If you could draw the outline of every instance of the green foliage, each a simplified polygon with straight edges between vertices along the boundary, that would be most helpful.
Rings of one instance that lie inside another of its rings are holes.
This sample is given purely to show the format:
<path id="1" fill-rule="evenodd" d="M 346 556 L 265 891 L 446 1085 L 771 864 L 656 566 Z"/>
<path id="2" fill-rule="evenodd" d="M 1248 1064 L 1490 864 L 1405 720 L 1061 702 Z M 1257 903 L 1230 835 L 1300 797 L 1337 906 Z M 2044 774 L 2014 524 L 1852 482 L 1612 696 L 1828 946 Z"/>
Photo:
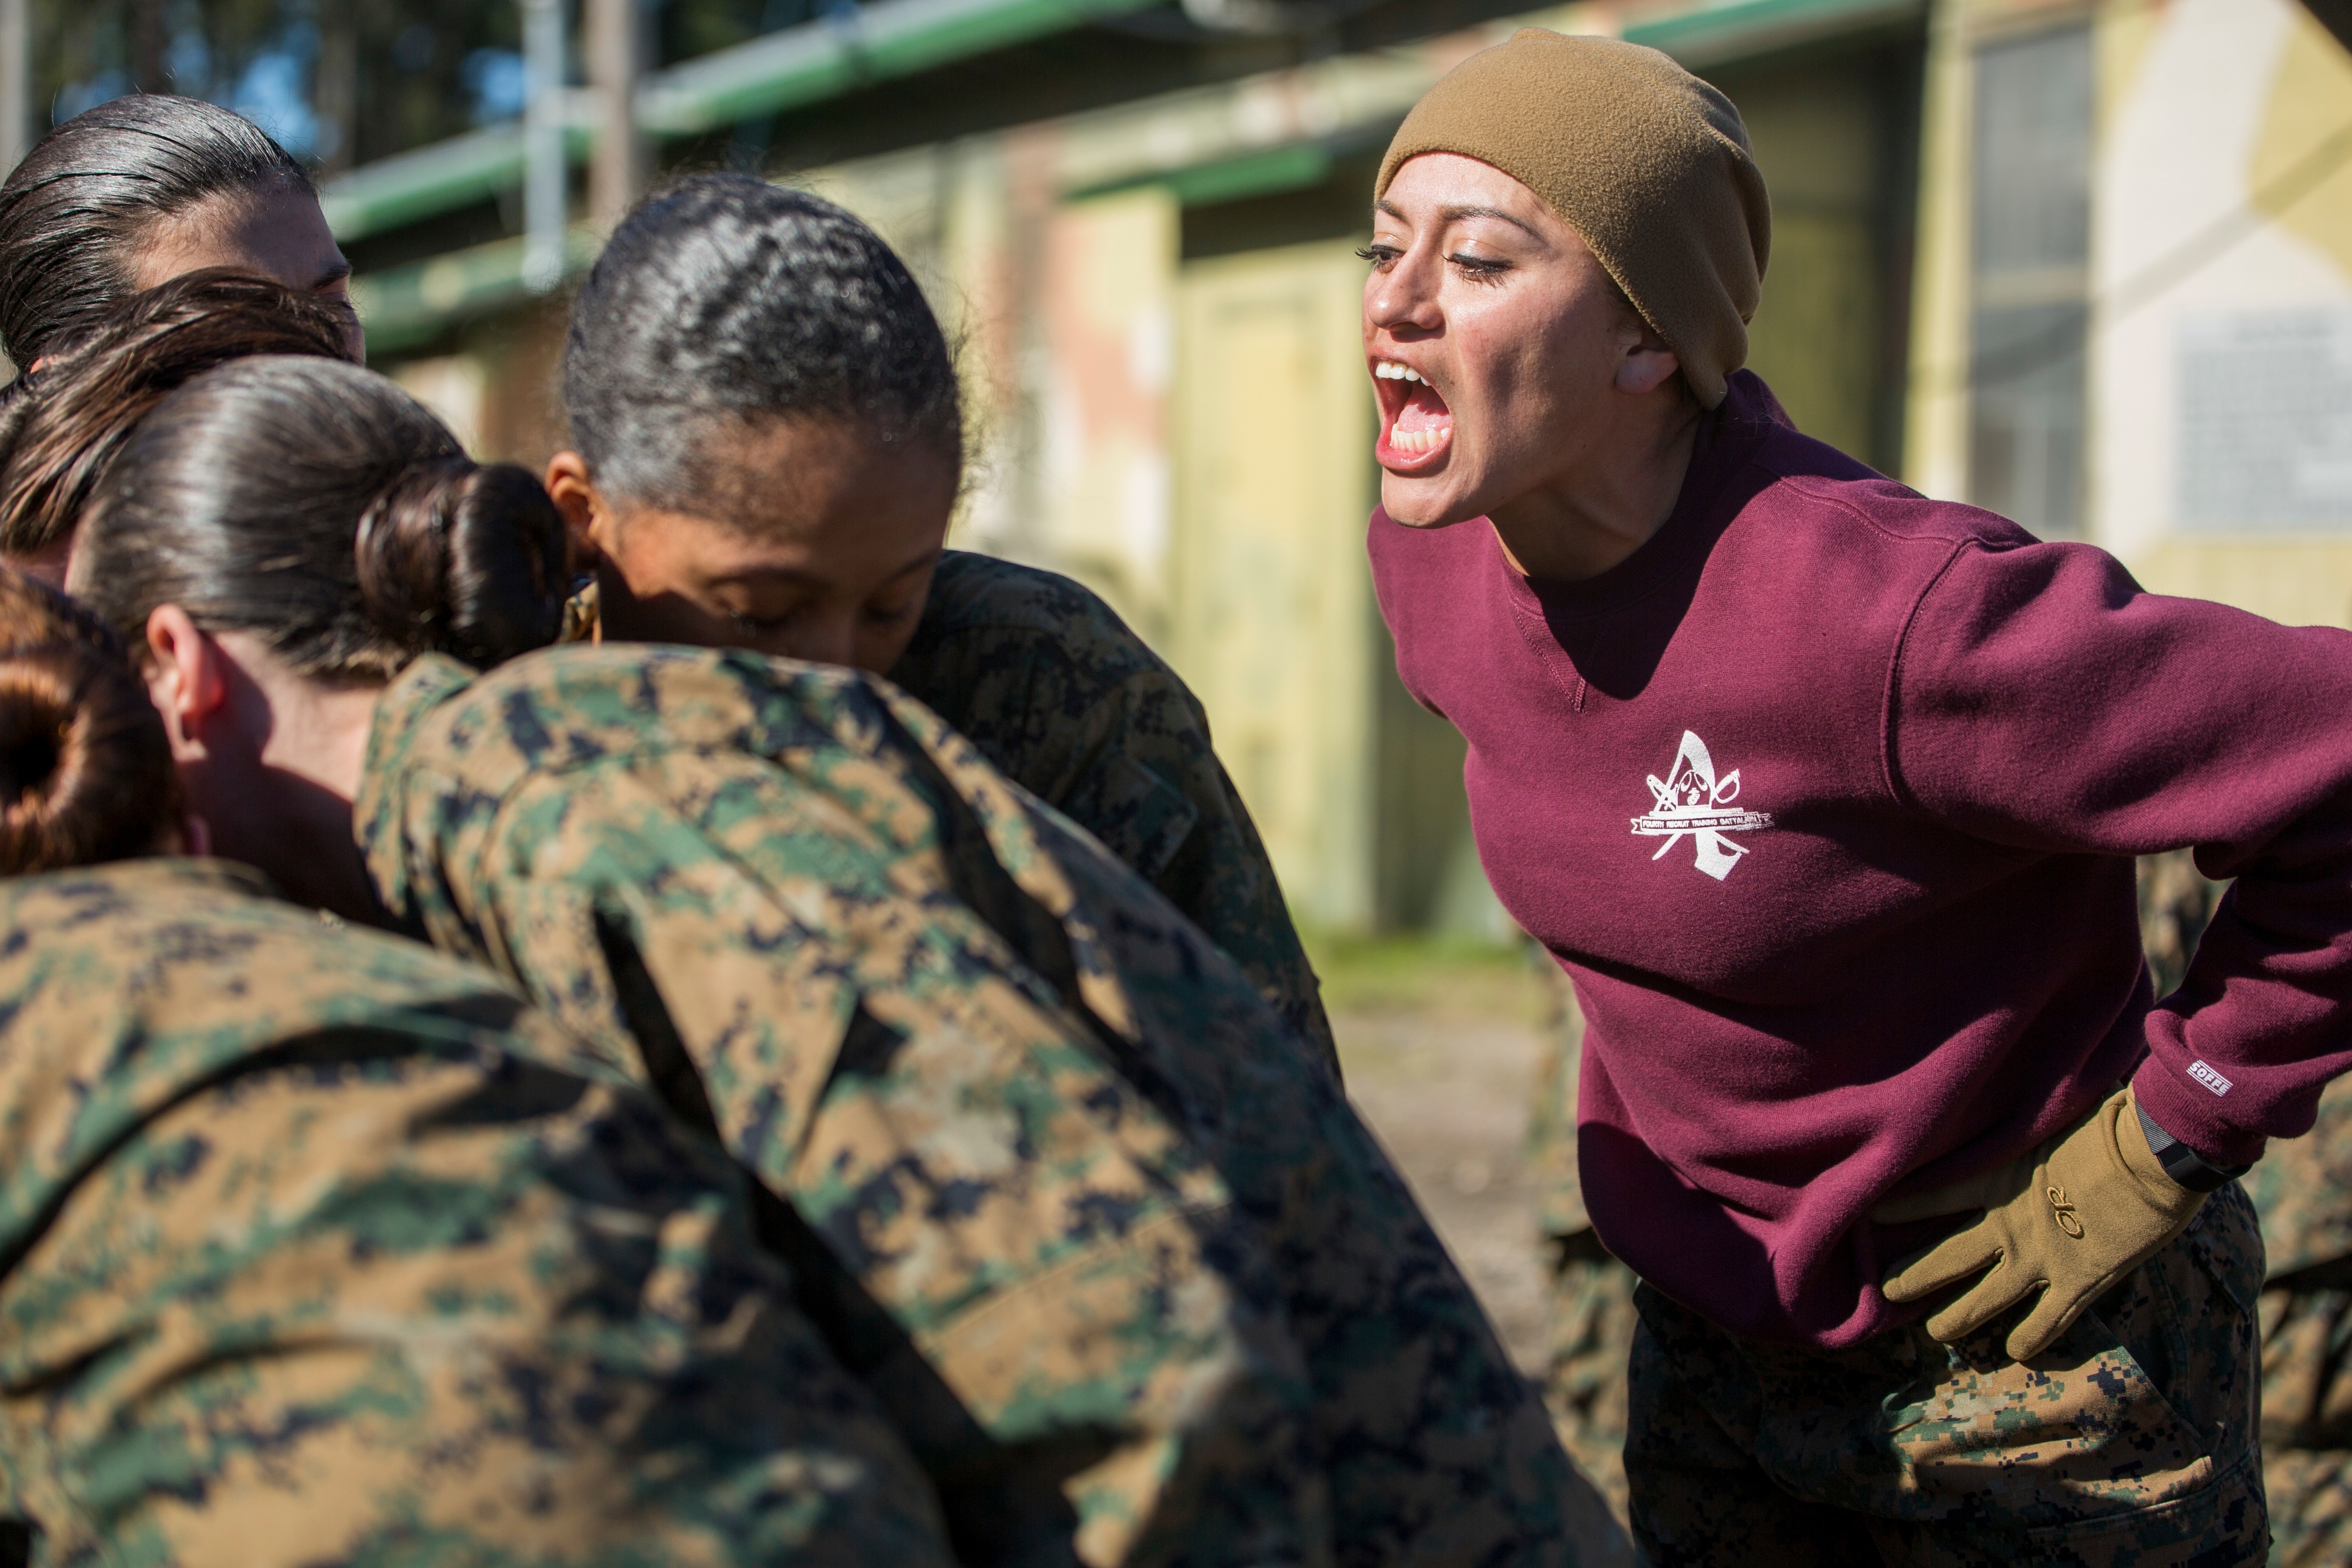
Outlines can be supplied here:
<path id="1" fill-rule="evenodd" d="M 84 5 L 45 0 L 33 7 L 33 132 L 127 90 L 173 91 L 207 98 L 251 111 L 299 153 L 330 173 L 455 135 L 513 110 L 513 96 L 485 88 L 512 80 L 513 56 L 520 47 L 520 5 L 509 0 L 98 0 Z M 820 0 L 654 0 L 645 6 L 649 66 L 674 63 L 815 17 Z M 580 0 L 570 0 L 571 22 L 577 39 Z M 572 78 L 580 76 L 575 43 Z"/>

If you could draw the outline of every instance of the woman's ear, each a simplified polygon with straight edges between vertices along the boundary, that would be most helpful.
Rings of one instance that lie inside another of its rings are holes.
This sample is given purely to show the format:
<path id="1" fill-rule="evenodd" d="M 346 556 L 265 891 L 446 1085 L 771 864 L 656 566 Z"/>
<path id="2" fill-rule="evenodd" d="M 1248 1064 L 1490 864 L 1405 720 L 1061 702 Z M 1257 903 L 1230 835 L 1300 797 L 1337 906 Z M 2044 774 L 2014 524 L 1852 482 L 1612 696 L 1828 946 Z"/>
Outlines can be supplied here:
<path id="1" fill-rule="evenodd" d="M 222 649 L 180 606 L 165 604 L 151 612 L 146 627 L 144 667 L 152 700 L 163 718 L 177 762 L 204 756 L 203 737 L 206 725 L 225 706 L 228 684 Z"/>
<path id="2" fill-rule="evenodd" d="M 1638 341 L 1628 346 L 1619 363 L 1614 381 L 1617 391 L 1638 396 L 1656 390 L 1680 371 L 1678 357 L 1654 331 L 1644 330 Z"/>
<path id="3" fill-rule="evenodd" d="M 571 546 L 572 568 L 575 573 L 593 569 L 604 557 L 600 523 L 606 509 L 593 482 L 584 458 L 575 451 L 567 450 L 557 453 L 550 461 L 543 483 L 563 519 Z"/>

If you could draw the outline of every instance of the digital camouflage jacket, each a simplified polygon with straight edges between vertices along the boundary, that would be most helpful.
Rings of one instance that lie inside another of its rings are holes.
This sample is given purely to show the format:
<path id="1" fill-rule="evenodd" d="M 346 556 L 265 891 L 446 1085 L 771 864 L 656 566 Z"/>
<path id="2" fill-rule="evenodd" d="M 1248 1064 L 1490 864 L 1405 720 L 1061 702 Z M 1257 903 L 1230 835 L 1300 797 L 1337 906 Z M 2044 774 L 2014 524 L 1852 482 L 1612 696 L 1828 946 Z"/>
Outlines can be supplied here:
<path id="1" fill-rule="evenodd" d="M 1337 1056 L 1317 982 L 1287 911 L 1276 877 L 1249 815 L 1213 748 L 1206 711 L 1179 677 L 1097 595 L 1067 577 L 988 556 L 950 551 L 940 560 L 918 632 L 889 677 L 967 736 L 999 770 L 1087 829 L 1205 931 L 1265 994 L 1283 1020 L 1337 1069 Z"/>
<path id="2" fill-rule="evenodd" d="M 0 883 L 0 1511 L 15 1523 L 0 1552 L 38 1564 L 591 1564 L 946 1563 L 948 1552 L 927 1486 L 866 1393 L 835 1363 L 750 1234 L 740 1173 L 487 974 L 394 938 L 341 929 L 268 896 L 257 875 L 219 863 L 151 859 Z"/>
<path id="3" fill-rule="evenodd" d="M 843 1357 L 869 1381 L 934 1477 L 966 1561 L 1426 1563 L 1574 1562 L 1573 1531 L 1606 1523 L 1440 1244 L 1327 1072 L 1304 1058 L 1234 964 L 1126 867 L 1002 776 L 930 710 L 870 676 L 732 652 L 622 646 L 549 649 L 481 677 L 440 658 L 412 666 L 380 704 L 355 822 L 385 903 L 446 950 L 490 962 L 589 1039 L 634 1058 L 682 1111 L 704 1118 L 777 1199 L 767 1219 Z"/>
<path id="4" fill-rule="evenodd" d="M 986 555 L 950 550 L 940 561 L 916 634 L 889 677 L 964 734 L 998 770 L 1087 830 L 1205 931 L 1262 990 L 1284 1022 L 1336 1073 L 1339 1060 L 1317 980 L 1291 921 L 1276 875 L 1251 818 L 1213 750 L 1205 710 L 1183 682 L 1098 596 L 1070 578 Z M 597 597 L 593 584 L 567 605 L 563 641 L 584 641 L 595 635 Z"/>

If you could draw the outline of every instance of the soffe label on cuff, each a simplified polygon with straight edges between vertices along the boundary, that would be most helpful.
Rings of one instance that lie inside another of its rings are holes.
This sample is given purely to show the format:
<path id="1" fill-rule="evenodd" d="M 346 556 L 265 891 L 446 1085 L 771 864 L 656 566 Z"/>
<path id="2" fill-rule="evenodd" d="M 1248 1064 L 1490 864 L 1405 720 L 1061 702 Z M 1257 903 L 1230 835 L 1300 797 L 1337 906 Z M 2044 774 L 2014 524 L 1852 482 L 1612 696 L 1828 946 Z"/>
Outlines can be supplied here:
<path id="1" fill-rule="evenodd" d="M 2231 1080 L 2200 1058 L 2192 1062 L 2188 1070 L 2189 1076 L 2207 1088 L 2217 1096 L 2225 1096 L 2232 1087 Z"/>

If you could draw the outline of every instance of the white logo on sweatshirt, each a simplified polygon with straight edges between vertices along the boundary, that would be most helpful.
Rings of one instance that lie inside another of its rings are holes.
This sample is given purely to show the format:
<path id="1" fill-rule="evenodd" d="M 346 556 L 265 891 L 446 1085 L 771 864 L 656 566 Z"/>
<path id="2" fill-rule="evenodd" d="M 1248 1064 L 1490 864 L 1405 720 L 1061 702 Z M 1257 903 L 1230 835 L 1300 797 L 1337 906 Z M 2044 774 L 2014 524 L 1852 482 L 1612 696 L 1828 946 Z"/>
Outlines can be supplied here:
<path id="1" fill-rule="evenodd" d="M 1718 780 L 1706 745 L 1694 731 L 1685 731 L 1669 778 L 1663 783 L 1654 774 L 1645 780 L 1655 800 L 1652 810 L 1632 819 L 1633 834 L 1666 838 L 1652 859 L 1662 859 L 1685 835 L 1694 837 L 1696 868 L 1722 881 L 1748 850 L 1725 835 L 1772 826 L 1771 816 L 1760 812 L 1728 809 L 1739 795 L 1740 778 L 1736 768 Z"/>
<path id="2" fill-rule="evenodd" d="M 2188 1070 L 2189 1076 L 2207 1088 L 2217 1096 L 2225 1096 L 2233 1086 L 2231 1081 L 2200 1058 L 2192 1062 Z"/>

